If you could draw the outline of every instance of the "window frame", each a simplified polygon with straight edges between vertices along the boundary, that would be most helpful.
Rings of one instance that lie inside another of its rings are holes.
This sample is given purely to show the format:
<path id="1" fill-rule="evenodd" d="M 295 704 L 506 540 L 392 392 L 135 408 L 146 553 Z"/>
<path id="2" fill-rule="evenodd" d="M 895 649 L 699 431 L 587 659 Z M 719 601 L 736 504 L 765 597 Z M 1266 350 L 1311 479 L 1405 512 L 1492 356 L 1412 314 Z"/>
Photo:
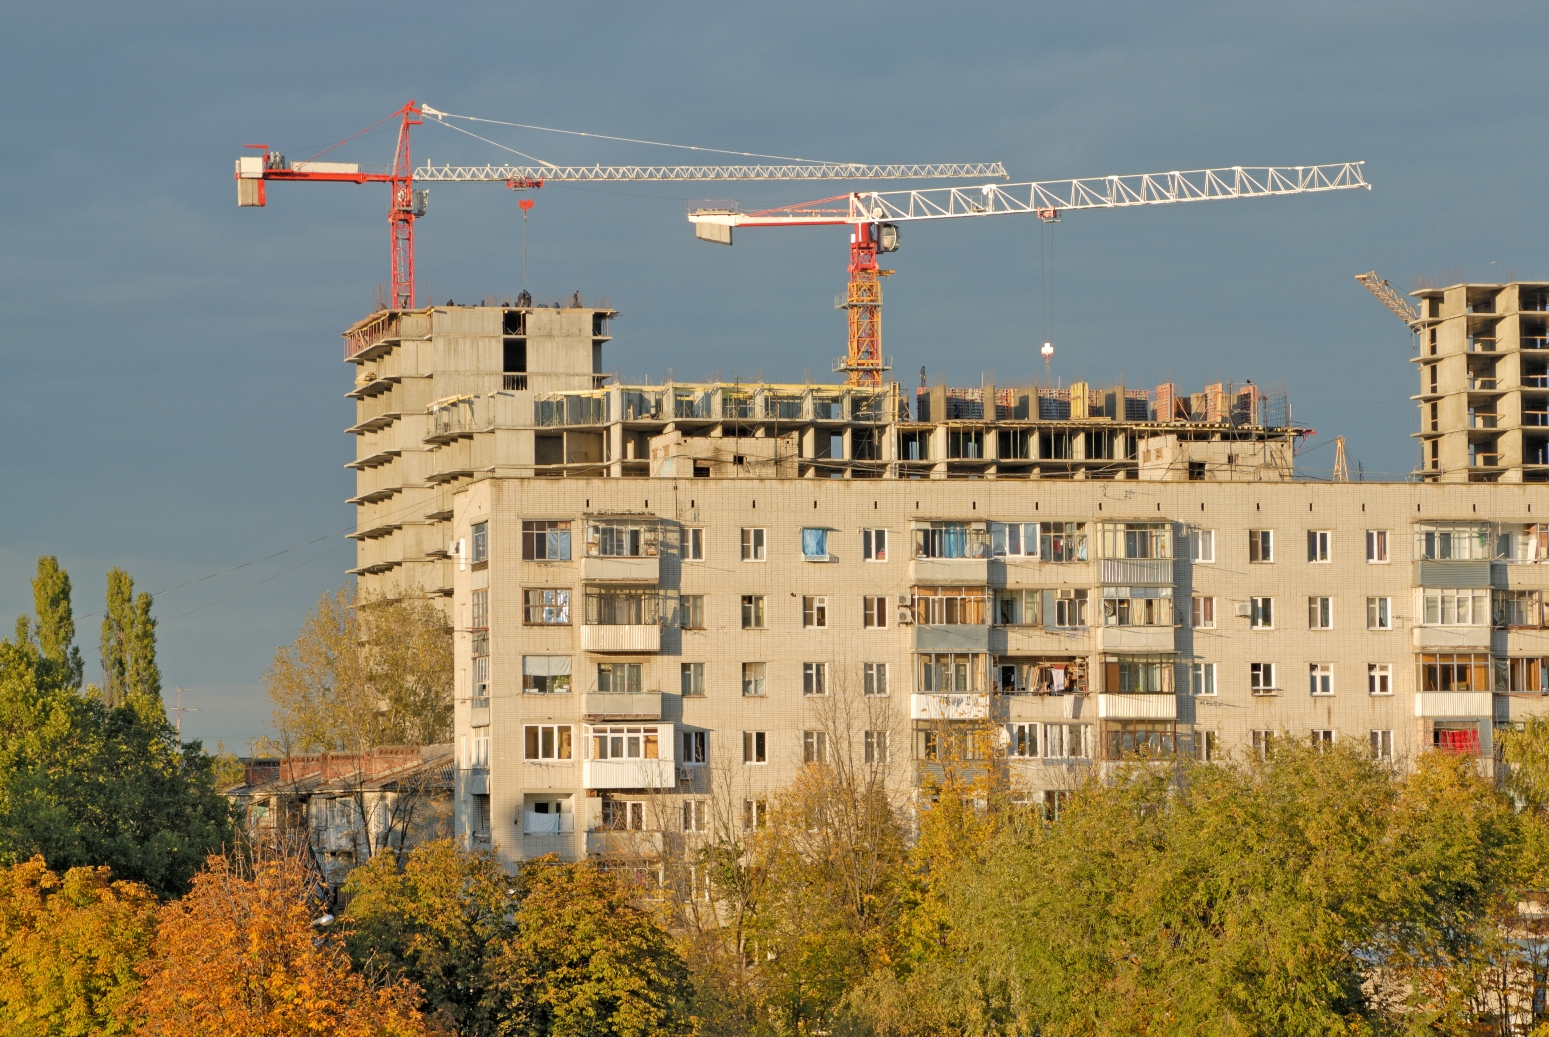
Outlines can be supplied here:
<path id="1" fill-rule="evenodd" d="M 638 662 L 617 662 L 609 660 L 596 662 L 596 683 L 599 694 L 640 694 L 644 692 L 643 664 Z M 621 679 L 625 686 L 622 691 L 614 686 Z M 605 670 L 607 674 L 608 689 L 603 688 Z"/>
<path id="2" fill-rule="evenodd" d="M 573 622 L 573 587 L 523 587 L 523 626 L 570 626 Z M 545 619 L 540 617 L 550 613 L 563 615 L 564 619 Z M 554 595 L 553 603 L 545 603 L 542 598 L 547 595 Z M 540 596 L 538 603 L 534 604 L 531 597 L 535 594 Z M 540 615 L 538 619 L 533 618 L 535 614 Z"/>
<path id="3" fill-rule="evenodd" d="M 1334 600 L 1332 596 L 1324 595 L 1316 595 L 1308 597 L 1309 621 L 1309 631 L 1325 631 L 1334 629 Z"/>
<path id="4" fill-rule="evenodd" d="M 489 546 L 488 519 L 470 525 L 470 562 L 475 565 L 487 564 L 489 560 Z"/>
<path id="5" fill-rule="evenodd" d="M 678 598 L 677 618 L 679 629 L 686 630 L 701 630 L 706 629 L 705 620 L 705 594 L 692 594 L 686 595 L 680 594 Z"/>
<path id="6" fill-rule="evenodd" d="M 705 675 L 705 662 L 680 662 L 680 696 L 685 697 L 702 697 L 706 696 Z"/>
<path id="7" fill-rule="evenodd" d="M 824 697 L 828 695 L 827 681 L 829 664 L 825 661 L 803 662 L 802 667 L 803 678 L 802 690 L 803 698 Z"/>
<path id="8" fill-rule="evenodd" d="M 827 732 L 820 729 L 807 729 L 802 732 L 803 738 L 803 764 L 826 764 L 828 755 Z"/>
<path id="9" fill-rule="evenodd" d="M 1332 530 L 1307 530 L 1308 546 L 1308 564 L 1331 564 L 1332 550 L 1331 552 Z"/>
<path id="10" fill-rule="evenodd" d="M 741 527 L 741 562 L 767 562 L 767 527 Z"/>
<path id="11" fill-rule="evenodd" d="M 1373 631 L 1390 630 L 1394 629 L 1393 620 L 1392 598 L 1388 596 L 1366 596 L 1367 608 L 1367 629 Z"/>
<path id="12" fill-rule="evenodd" d="M 1390 531 L 1386 529 L 1368 529 L 1366 533 L 1366 564 L 1391 564 L 1390 545 Z"/>
<path id="13" fill-rule="evenodd" d="M 745 594 L 740 596 L 741 620 L 741 630 L 767 630 L 766 596 L 761 594 Z"/>
<path id="14" fill-rule="evenodd" d="M 1274 564 L 1274 531 L 1270 529 L 1249 529 L 1249 564 Z"/>
<path id="15" fill-rule="evenodd" d="M 1197 661 L 1189 663 L 1189 688 L 1192 697 L 1215 697 L 1219 695 L 1218 664 L 1214 662 Z"/>
<path id="16" fill-rule="evenodd" d="M 1251 662 L 1249 690 L 1255 693 L 1271 693 L 1279 690 L 1277 684 L 1277 665 L 1272 662 Z"/>
<path id="17" fill-rule="evenodd" d="M 1331 697 L 1335 694 L 1334 681 L 1334 665 L 1330 663 L 1309 663 L 1309 694 L 1315 697 Z"/>
<path id="18" fill-rule="evenodd" d="M 1216 629 L 1215 597 L 1208 595 L 1192 595 L 1191 602 L 1190 616 L 1192 629 Z"/>
<path id="19" fill-rule="evenodd" d="M 553 762 L 570 761 L 574 759 L 574 741 L 573 724 L 524 724 L 523 762 Z M 544 733 L 548 734 L 547 746 L 548 754 L 544 755 L 545 745 Z"/>
<path id="20" fill-rule="evenodd" d="M 802 595 L 802 628 L 824 630 L 828 629 L 828 595 Z"/>
<path id="21" fill-rule="evenodd" d="M 888 662 L 863 662 L 863 697 L 881 698 L 889 696 L 888 679 Z M 882 690 L 876 690 L 879 685 Z"/>
<path id="22" fill-rule="evenodd" d="M 708 762 L 708 738 L 709 732 L 705 730 L 683 730 L 680 748 L 681 752 L 678 762 L 685 766 L 705 766 Z"/>
<path id="23" fill-rule="evenodd" d="M 1250 630 L 1275 630 L 1274 617 L 1273 596 L 1250 596 Z"/>
<path id="24" fill-rule="evenodd" d="M 1190 561 L 1195 564 L 1214 564 L 1216 560 L 1215 546 L 1216 530 L 1212 529 L 1196 528 L 1190 532 Z M 1201 546 L 1208 539 L 1208 552 L 1202 551 Z"/>
<path id="25" fill-rule="evenodd" d="M 705 528 L 700 526 L 680 526 L 680 560 L 686 562 L 701 562 L 705 560 L 704 543 Z"/>
<path id="26" fill-rule="evenodd" d="M 884 630 L 888 628 L 888 615 L 891 607 L 888 595 L 880 596 L 863 596 L 863 621 L 862 628 L 872 630 Z"/>
<path id="27" fill-rule="evenodd" d="M 522 543 L 521 560 L 541 563 L 566 562 L 573 560 L 573 544 L 572 519 L 560 520 L 535 519 L 522 521 Z M 551 557 L 547 553 L 552 536 L 557 552 L 563 550 Z M 541 541 L 543 546 L 540 558 L 538 545 Z"/>
<path id="28" fill-rule="evenodd" d="M 828 550 L 828 542 L 830 535 L 833 531 L 826 527 L 804 527 L 800 531 L 800 544 L 802 560 L 808 562 L 830 562 L 834 557 Z M 809 535 L 814 545 L 821 547 L 821 553 L 808 553 Z"/>
<path id="29" fill-rule="evenodd" d="M 1393 761 L 1393 731 L 1389 729 L 1369 729 L 1368 743 L 1373 759 L 1379 761 Z"/>
<path id="30" fill-rule="evenodd" d="M 768 764 L 768 732 L 760 730 L 743 730 L 743 766 L 763 766 Z"/>
<path id="31" fill-rule="evenodd" d="M 1378 697 L 1390 697 L 1394 694 L 1393 677 L 1393 665 L 1386 663 L 1367 663 L 1368 685 L 1368 695 Z"/>
<path id="32" fill-rule="evenodd" d="M 863 761 L 866 765 L 875 766 L 885 765 L 888 761 L 889 743 L 889 732 L 885 729 L 878 730 L 866 730 L 863 735 Z"/>
<path id="33" fill-rule="evenodd" d="M 741 663 L 742 681 L 742 697 L 747 698 L 761 698 L 767 696 L 767 671 L 768 663 L 761 661 Z"/>

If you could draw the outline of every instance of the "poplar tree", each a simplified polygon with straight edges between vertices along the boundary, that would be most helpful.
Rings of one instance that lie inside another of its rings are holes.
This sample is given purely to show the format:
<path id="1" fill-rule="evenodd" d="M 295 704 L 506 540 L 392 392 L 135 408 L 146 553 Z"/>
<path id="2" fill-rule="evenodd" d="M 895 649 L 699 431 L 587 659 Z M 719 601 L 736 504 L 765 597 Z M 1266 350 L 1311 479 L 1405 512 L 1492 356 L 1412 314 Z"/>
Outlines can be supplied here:
<path id="1" fill-rule="evenodd" d="M 101 659 L 104 675 L 103 698 L 109 706 L 124 705 L 139 695 L 160 704 L 160 676 L 155 657 L 155 619 L 151 616 L 152 596 L 142 591 L 136 598 L 132 578 L 116 566 L 107 573 L 106 606 L 101 633 Z"/>
<path id="2" fill-rule="evenodd" d="M 71 581 L 54 556 L 41 556 L 37 562 L 37 575 L 32 582 L 36 615 L 37 639 L 40 655 L 61 668 L 61 685 L 77 691 L 82 685 L 84 666 L 80 651 L 74 644 L 75 628 L 71 599 Z"/>

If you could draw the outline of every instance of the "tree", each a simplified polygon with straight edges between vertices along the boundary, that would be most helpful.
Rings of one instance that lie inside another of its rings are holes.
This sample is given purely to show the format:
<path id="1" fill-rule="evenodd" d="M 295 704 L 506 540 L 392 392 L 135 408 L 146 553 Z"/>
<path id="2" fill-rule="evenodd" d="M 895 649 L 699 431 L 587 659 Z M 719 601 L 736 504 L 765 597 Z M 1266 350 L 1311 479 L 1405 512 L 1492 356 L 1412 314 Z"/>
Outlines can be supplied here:
<path id="1" fill-rule="evenodd" d="M 147 955 L 155 929 L 156 899 L 144 885 L 112 880 L 109 868 L 72 868 L 62 876 L 49 870 L 40 856 L 0 872 L 0 1035 L 7 1037 L 81 1037 L 132 1033 L 133 1027 L 129 1006 L 140 984 L 136 966 Z"/>
<path id="2" fill-rule="evenodd" d="M 141 966 L 145 982 L 135 1002 L 143 1033 L 196 1037 L 230 1037 L 236 1033 L 273 1037 L 419 1037 L 433 1033 L 415 1006 L 419 992 L 406 983 L 375 986 L 352 968 L 342 940 L 313 924 L 322 911 L 318 876 L 295 857 L 259 861 L 250 867 L 217 855 L 196 878 L 190 894 L 161 908 L 154 955 Z"/>
<path id="3" fill-rule="evenodd" d="M 83 683 L 84 666 L 79 649 L 74 645 L 75 627 L 71 602 L 71 581 L 54 556 L 40 556 L 37 562 L 37 575 L 32 582 L 36 619 L 36 639 L 40 655 L 55 666 L 63 667 L 59 683 L 72 689 L 79 689 Z"/>
<path id="4" fill-rule="evenodd" d="M 106 604 L 101 635 L 101 660 L 104 673 L 103 698 L 112 707 L 140 700 L 142 712 L 152 708 L 161 709 L 160 673 L 155 658 L 155 619 L 151 616 L 152 598 L 148 593 L 134 594 L 133 581 L 125 571 L 114 566 L 107 574 Z"/>
<path id="5" fill-rule="evenodd" d="M 516 934 L 504 943 L 493 969 L 508 1012 L 499 1029 L 502 1035 L 529 1037 L 668 1037 L 690 1034 L 694 1028 L 687 1010 L 691 993 L 687 970 L 667 935 L 645 911 L 631 903 L 633 891 L 613 875 L 586 864 L 562 864 L 551 857 L 528 862 L 520 876 L 521 905 L 515 915 Z"/>
<path id="6" fill-rule="evenodd" d="M 401 863 L 394 853 L 382 853 L 351 873 L 343 889 L 349 901 L 344 917 L 346 944 L 355 963 L 364 972 L 412 982 L 420 989 L 424 1011 L 449 1023 L 451 1029 L 465 1037 L 494 1037 L 505 1014 L 503 999 L 496 987 L 492 964 L 516 929 L 512 916 L 517 907 L 517 889 L 490 854 L 467 850 L 451 839 L 427 842 L 413 849 Z"/>

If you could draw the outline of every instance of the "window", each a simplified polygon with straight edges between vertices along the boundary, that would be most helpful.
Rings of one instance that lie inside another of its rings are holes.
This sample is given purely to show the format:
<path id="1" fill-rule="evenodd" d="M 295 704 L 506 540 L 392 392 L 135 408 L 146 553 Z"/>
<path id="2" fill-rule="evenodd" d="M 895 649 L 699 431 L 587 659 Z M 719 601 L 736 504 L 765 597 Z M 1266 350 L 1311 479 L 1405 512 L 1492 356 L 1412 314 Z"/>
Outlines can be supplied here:
<path id="1" fill-rule="evenodd" d="M 523 692 L 530 694 L 568 694 L 571 690 L 571 659 L 567 656 L 523 656 Z"/>
<path id="2" fill-rule="evenodd" d="M 686 662 L 680 664 L 681 694 L 686 697 L 696 697 L 705 695 L 704 662 Z"/>
<path id="3" fill-rule="evenodd" d="M 1493 621 L 1497 626 L 1538 628 L 1545 625 L 1544 592 L 1525 590 L 1494 591 L 1493 598 Z"/>
<path id="4" fill-rule="evenodd" d="M 1040 523 L 1039 532 L 1040 543 L 1038 555 L 1042 560 L 1049 562 L 1074 562 L 1087 560 L 1087 543 L 1084 523 L 1072 522 Z"/>
<path id="5" fill-rule="evenodd" d="M 1036 589 L 1001 591 L 997 598 L 997 611 L 996 622 L 1001 625 L 1019 625 L 1036 626 L 1040 624 L 1041 604 L 1044 592 Z"/>
<path id="6" fill-rule="evenodd" d="M 741 560 L 746 561 L 766 561 L 765 544 L 765 530 L 761 528 L 742 528 L 741 533 Z"/>
<path id="7" fill-rule="evenodd" d="M 1199 662 L 1190 664 L 1190 675 L 1191 693 L 1196 696 L 1212 696 L 1217 693 L 1216 676 L 1217 663 L 1207 663 Z"/>
<path id="8" fill-rule="evenodd" d="M 679 599 L 678 616 L 679 628 L 684 629 L 703 629 L 705 625 L 704 595 L 683 595 Z"/>
<path id="9" fill-rule="evenodd" d="M 1105 660 L 1105 690 L 1109 692 L 1130 693 L 1163 693 L 1172 691 L 1174 666 L 1170 661 L 1159 658 L 1122 657 Z"/>
<path id="10" fill-rule="evenodd" d="M 522 525 L 522 559 L 528 561 L 569 561 L 571 557 L 571 521 L 523 520 Z"/>
<path id="11" fill-rule="evenodd" d="M 938 733 L 934 730 L 916 731 L 916 750 L 917 758 L 923 760 L 936 760 L 939 756 L 939 742 Z"/>
<path id="12" fill-rule="evenodd" d="M 681 763 L 691 765 L 706 764 L 708 756 L 707 749 L 708 735 L 707 731 L 683 731 L 682 736 L 682 755 L 680 759 Z"/>
<path id="13" fill-rule="evenodd" d="M 617 519 L 598 520 L 588 521 L 586 528 L 586 552 L 589 557 L 657 557 L 659 526 L 655 521 L 648 522 Z"/>
<path id="14" fill-rule="evenodd" d="M 829 531 L 825 528 L 806 527 L 801 530 L 801 540 L 803 559 L 809 561 L 829 561 L 827 545 Z"/>
<path id="15" fill-rule="evenodd" d="M 1251 743 L 1253 751 L 1262 758 L 1267 757 L 1272 749 L 1274 737 L 1274 732 L 1270 730 L 1256 729 L 1251 732 Z"/>
<path id="16" fill-rule="evenodd" d="M 1062 589 L 1045 593 L 1046 598 L 1044 615 L 1046 626 L 1049 616 L 1048 604 L 1052 602 L 1053 608 L 1053 626 L 1060 628 L 1079 628 L 1087 626 L 1087 611 L 1088 591 L 1084 589 Z"/>
<path id="17" fill-rule="evenodd" d="M 468 766 L 472 768 L 487 768 L 489 764 L 491 738 L 487 735 L 472 737 L 471 742 L 471 752 L 468 759 Z"/>
<path id="18" fill-rule="evenodd" d="M 615 831 L 643 831 L 645 827 L 644 821 L 645 805 L 643 801 L 629 801 L 608 798 L 602 801 L 602 828 Z"/>
<path id="19" fill-rule="evenodd" d="M 1249 561 L 1255 563 L 1273 563 L 1273 530 L 1249 530 Z"/>
<path id="20" fill-rule="evenodd" d="M 745 697 L 759 697 L 765 694 L 766 663 L 760 662 L 742 663 L 742 692 Z"/>
<path id="21" fill-rule="evenodd" d="M 1415 558 L 1423 560 L 1489 560 L 1493 555 L 1491 528 L 1488 524 L 1462 523 L 1435 523 L 1422 525 L 1415 529 Z"/>
<path id="22" fill-rule="evenodd" d="M 1389 695 L 1393 693 L 1391 664 L 1381 664 L 1371 663 L 1367 665 L 1368 683 L 1368 692 L 1372 695 Z"/>
<path id="23" fill-rule="evenodd" d="M 1390 597 L 1366 597 L 1368 630 L 1392 630 L 1392 610 Z"/>
<path id="24" fill-rule="evenodd" d="M 1422 592 L 1423 604 L 1423 622 L 1427 625 L 1451 625 L 1464 626 L 1489 624 L 1489 591 L 1482 589 L 1427 589 Z"/>
<path id="25" fill-rule="evenodd" d="M 592 727 L 591 734 L 594 760 L 636 759 L 659 759 L 659 730 L 656 726 L 642 727 Z"/>
<path id="26" fill-rule="evenodd" d="M 1309 665 L 1309 686 L 1310 694 L 1317 696 L 1333 695 L 1333 669 L 1332 664 L 1324 664 L 1314 663 Z"/>
<path id="27" fill-rule="evenodd" d="M 525 760 L 570 760 L 572 756 L 572 729 L 570 725 L 527 725 L 525 729 Z"/>
<path id="28" fill-rule="evenodd" d="M 1193 596 L 1191 611 L 1191 623 L 1194 628 L 1205 629 L 1211 629 L 1216 626 L 1215 615 L 1215 597 Z"/>
<path id="29" fill-rule="evenodd" d="M 627 694 L 638 694 L 643 690 L 642 673 L 642 663 L 598 663 L 597 668 L 597 688 L 600 693 Z"/>
<path id="30" fill-rule="evenodd" d="M 1104 726 L 1106 758 L 1112 760 L 1135 754 L 1154 756 L 1172 756 L 1176 747 L 1175 723 L 1146 720 L 1108 721 Z"/>
<path id="31" fill-rule="evenodd" d="M 682 804 L 682 831 L 687 832 L 704 832 L 709 830 L 709 803 L 704 800 L 684 800 Z"/>
<path id="32" fill-rule="evenodd" d="M 879 765 L 887 762 L 888 746 L 888 732 L 884 730 L 869 730 L 864 732 L 864 762 L 869 765 Z"/>
<path id="33" fill-rule="evenodd" d="M 827 663 L 821 662 L 805 662 L 803 666 L 803 696 L 822 696 L 826 694 Z"/>
<path id="34" fill-rule="evenodd" d="M 1419 690 L 1423 692 L 1444 691 L 1490 691 L 1492 686 L 1488 654 L 1442 653 L 1424 653 L 1419 656 L 1420 684 Z"/>
<path id="35" fill-rule="evenodd" d="M 987 531 L 983 529 L 973 529 L 966 523 L 934 523 L 928 528 L 914 529 L 914 553 L 916 558 L 938 558 L 949 559 L 972 558 L 985 558 L 989 556 L 989 540 Z"/>
<path id="36" fill-rule="evenodd" d="M 704 561 L 704 529 L 699 527 L 681 527 L 680 532 L 680 556 L 683 561 Z"/>
<path id="37" fill-rule="evenodd" d="M 488 589 L 472 590 L 471 597 L 471 614 L 470 629 L 475 630 L 487 630 L 489 625 L 488 618 L 489 614 L 488 595 Z"/>
<path id="38" fill-rule="evenodd" d="M 474 564 L 487 564 L 489 556 L 488 550 L 489 544 L 487 521 L 471 525 L 472 537 L 471 560 Z"/>
<path id="39" fill-rule="evenodd" d="M 472 680 L 472 706 L 489 707 L 489 659 L 487 655 L 473 657 Z M 484 642 L 487 651 L 487 641 Z"/>
<path id="40" fill-rule="evenodd" d="M 1318 630 L 1332 629 L 1332 597 L 1309 597 L 1309 629 Z"/>
<path id="41" fill-rule="evenodd" d="M 1145 523 L 1099 523 L 1100 556 L 1104 558 L 1172 558 L 1171 545 L 1172 532 L 1170 523 L 1149 522 Z"/>
<path id="42" fill-rule="evenodd" d="M 887 539 L 888 531 L 884 529 L 862 529 L 863 549 L 863 560 L 868 561 L 887 562 Z"/>
<path id="43" fill-rule="evenodd" d="M 1432 748 L 1441 752 L 1478 756 L 1481 750 L 1479 725 L 1479 721 L 1443 721 L 1439 720 L 1434 722 L 1432 732 Z"/>
<path id="44" fill-rule="evenodd" d="M 741 625 L 743 629 L 761 629 L 765 628 L 764 595 L 741 595 Z"/>
<path id="45" fill-rule="evenodd" d="M 1273 599 L 1266 597 L 1252 597 L 1250 601 L 1250 627 L 1256 629 L 1273 629 Z"/>
<path id="46" fill-rule="evenodd" d="M 1172 626 L 1172 587 L 1103 587 L 1103 625 L 1131 625 Z"/>
<path id="47" fill-rule="evenodd" d="M 920 654 L 920 689 L 924 692 L 966 692 L 984 690 L 984 656 L 979 654 L 942 654 Z"/>
<path id="48" fill-rule="evenodd" d="M 1215 559 L 1214 545 L 1215 541 L 1215 530 L 1195 529 L 1190 536 L 1191 546 L 1191 560 L 1196 563 L 1213 563 Z"/>
<path id="49" fill-rule="evenodd" d="M 585 601 L 586 610 L 585 621 L 586 625 L 651 625 L 659 622 L 661 601 L 660 592 L 653 588 L 592 588 L 587 590 Z"/>
<path id="50" fill-rule="evenodd" d="M 1391 730 L 1370 730 L 1369 735 L 1369 742 L 1372 758 L 1378 760 L 1391 761 L 1393 757 L 1393 742 Z"/>
<path id="51" fill-rule="evenodd" d="M 527 625 L 568 625 L 570 621 L 571 590 L 567 588 L 557 588 L 547 589 L 529 588 L 524 591 L 525 609 L 525 621 Z"/>
<path id="52" fill-rule="evenodd" d="M 1496 689 L 1511 692 L 1549 693 L 1549 657 L 1512 657 L 1503 659 L 1496 658 Z"/>
<path id="53" fill-rule="evenodd" d="M 1330 563 L 1330 549 L 1331 531 L 1315 531 L 1309 530 L 1307 533 L 1308 563 Z"/>
<path id="54" fill-rule="evenodd" d="M 1089 758 L 1091 754 L 1090 741 L 1088 735 L 1089 725 L 1056 723 L 1043 725 L 1043 743 L 1044 759 L 1080 759 Z"/>
<path id="55" fill-rule="evenodd" d="M 983 587 L 916 587 L 913 592 L 915 622 L 924 625 L 983 625 L 986 621 L 987 596 Z"/>
<path id="56" fill-rule="evenodd" d="M 827 628 L 827 601 L 826 596 L 803 596 L 802 601 L 802 624 L 804 628 Z"/>
<path id="57" fill-rule="evenodd" d="M 1250 689 L 1255 692 L 1267 692 L 1274 691 L 1276 687 L 1275 678 L 1275 663 L 1250 663 Z"/>
<path id="58" fill-rule="evenodd" d="M 1311 733 L 1311 744 L 1314 749 L 1322 750 L 1333 746 L 1335 739 L 1335 731 L 1328 729 L 1314 729 Z"/>
<path id="59" fill-rule="evenodd" d="M 825 731 L 809 730 L 803 732 L 803 762 L 808 764 L 821 763 L 827 763 L 827 736 Z"/>
<path id="60" fill-rule="evenodd" d="M 763 828 L 767 824 L 769 808 L 767 799 L 749 799 L 744 801 L 744 816 L 743 825 L 745 832 Z"/>
<path id="61" fill-rule="evenodd" d="M 745 765 L 762 764 L 767 763 L 767 733 L 763 731 L 743 731 L 743 760 Z"/>
<path id="62" fill-rule="evenodd" d="M 888 664 L 885 662 L 863 663 L 863 688 L 865 696 L 886 696 L 888 692 Z"/>
<path id="63" fill-rule="evenodd" d="M 1389 562 L 1388 549 L 1388 530 L 1366 530 L 1366 559 L 1368 563 L 1375 564 L 1385 563 Z"/>
<path id="64" fill-rule="evenodd" d="M 1219 736 L 1217 731 L 1207 730 L 1196 730 L 1194 745 L 1196 758 L 1202 762 L 1210 762 L 1219 758 Z"/>
<path id="65" fill-rule="evenodd" d="M 863 629 L 885 629 L 888 625 L 889 599 L 885 596 L 863 597 Z"/>
<path id="66" fill-rule="evenodd" d="M 1007 751 L 1009 756 L 1016 758 L 1035 758 L 1039 757 L 1038 744 L 1038 725 L 1033 723 L 1007 725 L 1008 743 Z"/>
<path id="67" fill-rule="evenodd" d="M 993 522 L 989 524 L 991 544 L 991 551 L 994 556 L 1029 557 L 1037 557 L 1039 544 L 1038 523 L 1009 523 Z"/>

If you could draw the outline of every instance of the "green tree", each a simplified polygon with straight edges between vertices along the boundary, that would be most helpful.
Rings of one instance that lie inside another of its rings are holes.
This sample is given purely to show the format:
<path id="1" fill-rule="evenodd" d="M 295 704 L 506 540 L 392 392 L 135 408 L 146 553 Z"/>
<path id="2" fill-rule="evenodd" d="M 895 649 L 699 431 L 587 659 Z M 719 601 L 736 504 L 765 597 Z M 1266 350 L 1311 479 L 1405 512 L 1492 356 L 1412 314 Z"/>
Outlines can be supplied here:
<path id="1" fill-rule="evenodd" d="M 74 690 L 82 686 L 84 666 L 79 649 L 74 645 L 75 629 L 71 600 L 71 581 L 54 556 L 40 556 L 37 562 L 37 574 L 32 583 L 36 616 L 35 637 L 40 655 L 50 663 L 62 669 L 60 682 Z M 18 643 L 33 640 L 31 622 L 23 616 L 18 625 Z"/>
<path id="2" fill-rule="evenodd" d="M 161 709 L 161 681 L 155 653 L 155 619 L 151 616 L 152 596 L 142 591 L 136 598 L 132 579 L 124 570 L 114 567 L 107 574 L 106 604 L 101 635 L 101 660 L 104 673 L 103 697 L 111 707 L 141 699 L 141 710 Z"/>

